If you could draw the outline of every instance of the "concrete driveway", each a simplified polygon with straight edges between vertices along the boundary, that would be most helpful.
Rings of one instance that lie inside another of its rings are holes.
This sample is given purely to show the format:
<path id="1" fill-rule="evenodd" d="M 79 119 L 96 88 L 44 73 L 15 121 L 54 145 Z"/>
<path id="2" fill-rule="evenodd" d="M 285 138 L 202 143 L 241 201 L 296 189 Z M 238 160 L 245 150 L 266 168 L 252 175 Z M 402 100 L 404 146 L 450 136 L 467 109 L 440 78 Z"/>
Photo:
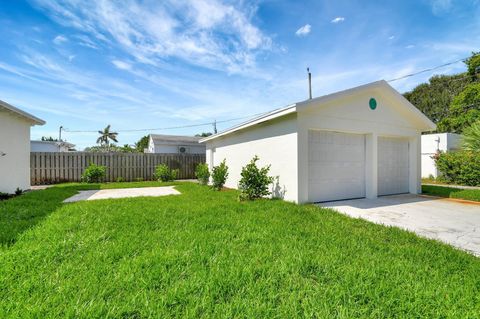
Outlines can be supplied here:
<path id="1" fill-rule="evenodd" d="M 459 202 L 446 199 L 427 197 L 406 194 L 404 195 L 385 196 L 374 199 L 362 199 L 331 202 L 318 204 L 324 207 L 332 208 L 354 218 L 361 218 L 375 223 L 399 227 L 416 233 L 421 236 L 438 240 L 469 252 L 480 257 L 480 204 Z"/>

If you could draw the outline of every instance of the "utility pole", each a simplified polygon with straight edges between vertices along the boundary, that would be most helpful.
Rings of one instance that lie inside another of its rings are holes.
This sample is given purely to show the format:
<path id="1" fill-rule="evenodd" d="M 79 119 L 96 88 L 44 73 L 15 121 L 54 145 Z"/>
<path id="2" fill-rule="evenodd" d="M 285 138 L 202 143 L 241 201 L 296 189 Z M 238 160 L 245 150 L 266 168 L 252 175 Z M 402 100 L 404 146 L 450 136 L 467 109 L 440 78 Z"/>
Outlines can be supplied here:
<path id="1" fill-rule="evenodd" d="M 312 89 L 311 78 L 311 74 L 308 66 L 307 68 L 308 78 L 309 94 L 309 99 L 312 99 Z"/>
<path id="2" fill-rule="evenodd" d="M 216 118 L 213 123 L 212 122 L 213 126 L 214 134 L 218 134 L 217 133 Z"/>
<path id="3" fill-rule="evenodd" d="M 62 132 L 63 126 L 60 126 L 59 129 L 59 142 L 63 141 L 62 140 Z"/>

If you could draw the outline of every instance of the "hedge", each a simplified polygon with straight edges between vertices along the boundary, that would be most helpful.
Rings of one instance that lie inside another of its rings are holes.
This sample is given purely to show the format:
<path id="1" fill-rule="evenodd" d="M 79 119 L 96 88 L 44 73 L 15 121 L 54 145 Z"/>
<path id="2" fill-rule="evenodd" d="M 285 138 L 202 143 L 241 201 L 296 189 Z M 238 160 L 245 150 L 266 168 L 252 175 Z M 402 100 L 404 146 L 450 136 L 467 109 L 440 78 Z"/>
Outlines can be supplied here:
<path id="1" fill-rule="evenodd" d="M 445 153 L 442 152 L 436 155 L 435 159 L 437 167 L 441 175 L 440 179 L 448 183 L 451 183 L 470 186 L 480 186 L 480 152 L 476 151 L 454 151 Z"/>

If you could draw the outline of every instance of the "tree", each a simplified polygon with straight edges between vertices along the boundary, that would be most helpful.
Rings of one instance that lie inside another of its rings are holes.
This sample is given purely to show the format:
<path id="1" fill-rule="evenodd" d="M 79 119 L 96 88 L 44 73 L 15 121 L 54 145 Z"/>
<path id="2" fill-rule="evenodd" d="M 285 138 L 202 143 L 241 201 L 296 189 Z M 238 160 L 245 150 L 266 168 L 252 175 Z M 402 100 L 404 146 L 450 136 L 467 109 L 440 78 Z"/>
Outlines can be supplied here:
<path id="1" fill-rule="evenodd" d="M 473 124 L 468 128 L 464 130 L 463 144 L 463 148 L 468 151 L 473 151 L 480 152 L 480 120 L 479 120 Z"/>
<path id="2" fill-rule="evenodd" d="M 147 135 L 139 139 L 135 144 L 136 151 L 139 152 L 143 153 L 144 151 L 144 149 L 148 148 L 149 140 L 149 136 Z"/>
<path id="3" fill-rule="evenodd" d="M 465 77 L 465 72 L 460 74 L 452 75 L 437 75 L 430 78 L 428 83 L 424 83 L 419 85 L 409 92 L 404 93 L 405 98 L 406 98 L 435 123 L 437 123 L 449 116 L 450 106 L 454 98 L 466 88 L 471 83 L 468 77 Z"/>
<path id="4" fill-rule="evenodd" d="M 56 142 L 60 140 L 54 138 L 50 136 L 49 137 L 43 136 L 42 135 L 41 141 L 51 141 Z"/>
<path id="5" fill-rule="evenodd" d="M 462 133 L 467 128 L 478 120 L 480 120 L 480 81 L 469 85 L 454 99 L 449 109 L 449 116 L 441 120 L 437 125 L 437 130 L 440 132 L 445 132 Z"/>
<path id="6" fill-rule="evenodd" d="M 97 140 L 97 144 L 99 144 L 108 148 L 110 144 L 110 140 L 115 141 L 113 142 L 118 142 L 117 138 L 118 134 L 119 133 L 114 132 L 110 132 L 111 125 L 107 125 L 102 131 L 99 130 L 98 132 L 100 135 Z"/>
<path id="7" fill-rule="evenodd" d="M 197 137 L 207 137 L 212 135 L 212 133 L 210 132 L 203 132 L 199 134 L 194 135 Z"/>
<path id="8" fill-rule="evenodd" d="M 468 73 L 472 78 L 472 80 L 478 80 L 480 72 L 480 52 L 472 52 L 472 56 L 465 61 L 465 65 L 466 64 L 468 69 Z"/>

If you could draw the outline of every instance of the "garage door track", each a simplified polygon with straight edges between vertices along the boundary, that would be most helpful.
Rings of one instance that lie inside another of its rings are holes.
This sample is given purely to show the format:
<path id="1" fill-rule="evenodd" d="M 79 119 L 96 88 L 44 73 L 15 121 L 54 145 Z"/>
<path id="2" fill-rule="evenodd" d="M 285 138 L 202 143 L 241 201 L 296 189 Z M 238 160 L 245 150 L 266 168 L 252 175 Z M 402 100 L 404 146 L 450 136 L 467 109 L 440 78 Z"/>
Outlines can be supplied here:
<path id="1" fill-rule="evenodd" d="M 374 199 L 358 199 L 323 203 L 318 205 L 335 209 L 349 216 L 356 218 L 362 218 L 372 222 L 392 226 L 396 226 L 416 233 L 421 236 L 442 241 L 476 255 L 480 257 L 480 203 L 466 203 L 445 199 L 426 197 L 407 194 L 403 195 L 385 196 Z"/>

